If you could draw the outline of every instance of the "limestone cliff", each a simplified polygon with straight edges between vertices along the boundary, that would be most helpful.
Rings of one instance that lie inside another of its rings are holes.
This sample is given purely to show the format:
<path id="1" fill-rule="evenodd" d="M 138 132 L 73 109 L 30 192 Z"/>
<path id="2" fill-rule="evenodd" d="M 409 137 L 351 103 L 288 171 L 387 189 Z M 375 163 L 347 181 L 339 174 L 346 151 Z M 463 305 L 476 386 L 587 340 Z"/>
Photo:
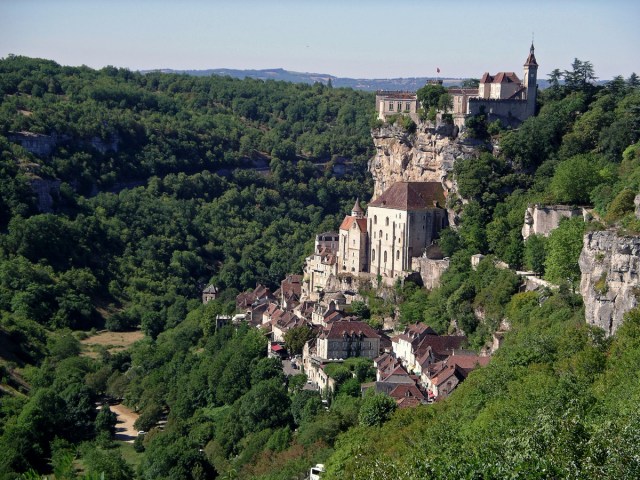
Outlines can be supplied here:
<path id="1" fill-rule="evenodd" d="M 455 186 L 448 176 L 452 169 L 456 159 L 473 157 L 478 154 L 474 145 L 464 143 L 457 139 L 457 127 L 446 125 L 435 128 L 425 124 L 419 124 L 416 132 L 412 134 L 405 132 L 401 127 L 393 125 L 386 125 L 371 132 L 376 149 L 376 153 L 369 163 L 369 169 L 375 182 L 373 200 L 394 183 L 400 181 L 436 181 L 441 182 L 447 191 L 455 190 Z"/>
<path id="2" fill-rule="evenodd" d="M 585 305 L 585 312 L 587 323 L 603 328 L 608 335 L 612 335 L 621 324 L 625 313 L 640 304 L 640 236 L 620 236 L 614 231 L 588 232 L 584 237 L 584 243 L 579 262 L 582 275 L 580 289 Z"/>

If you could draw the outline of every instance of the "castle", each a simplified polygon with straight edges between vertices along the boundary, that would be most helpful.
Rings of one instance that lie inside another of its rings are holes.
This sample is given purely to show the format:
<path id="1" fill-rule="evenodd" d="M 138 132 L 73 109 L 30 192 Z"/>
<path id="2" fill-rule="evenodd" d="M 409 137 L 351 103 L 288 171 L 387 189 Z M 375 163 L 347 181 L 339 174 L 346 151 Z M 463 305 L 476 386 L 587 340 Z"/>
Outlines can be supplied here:
<path id="1" fill-rule="evenodd" d="M 489 121 L 500 120 L 503 125 L 515 126 L 535 114 L 537 91 L 537 74 L 538 64 L 536 60 L 532 42 L 529 54 L 524 64 L 523 80 L 519 79 L 515 72 L 499 72 L 493 76 L 486 71 L 482 77 L 477 88 L 452 88 L 447 91 L 451 95 L 453 106 L 452 111 L 453 123 L 461 128 L 468 116 L 484 113 Z M 379 119 L 384 121 L 388 116 L 400 114 L 408 115 L 417 123 L 419 105 L 416 94 L 411 92 L 389 92 L 385 91 L 376 93 L 376 108 Z"/>

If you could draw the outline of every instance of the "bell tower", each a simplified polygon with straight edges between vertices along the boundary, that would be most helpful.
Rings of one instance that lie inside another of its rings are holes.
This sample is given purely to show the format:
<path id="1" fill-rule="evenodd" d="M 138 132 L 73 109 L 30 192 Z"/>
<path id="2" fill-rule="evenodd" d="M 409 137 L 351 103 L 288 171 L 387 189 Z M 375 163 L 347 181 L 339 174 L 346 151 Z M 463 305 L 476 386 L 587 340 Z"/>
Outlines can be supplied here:
<path id="1" fill-rule="evenodd" d="M 531 116 L 535 114 L 537 91 L 537 73 L 538 65 L 534 53 L 533 41 L 530 48 L 530 52 L 524 64 L 524 76 L 523 85 L 526 91 L 527 109 L 527 116 Z"/>

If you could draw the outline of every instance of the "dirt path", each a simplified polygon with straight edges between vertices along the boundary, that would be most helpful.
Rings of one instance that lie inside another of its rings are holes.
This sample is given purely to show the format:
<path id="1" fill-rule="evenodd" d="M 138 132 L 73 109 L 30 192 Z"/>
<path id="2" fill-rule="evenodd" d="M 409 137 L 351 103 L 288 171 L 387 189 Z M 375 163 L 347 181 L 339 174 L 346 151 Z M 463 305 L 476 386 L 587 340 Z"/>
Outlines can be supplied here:
<path id="1" fill-rule="evenodd" d="M 118 404 L 109 406 L 110 410 L 117 415 L 116 434 L 115 436 L 116 440 L 132 443 L 137 436 L 137 431 L 133 426 L 139 415 L 123 405 Z"/>

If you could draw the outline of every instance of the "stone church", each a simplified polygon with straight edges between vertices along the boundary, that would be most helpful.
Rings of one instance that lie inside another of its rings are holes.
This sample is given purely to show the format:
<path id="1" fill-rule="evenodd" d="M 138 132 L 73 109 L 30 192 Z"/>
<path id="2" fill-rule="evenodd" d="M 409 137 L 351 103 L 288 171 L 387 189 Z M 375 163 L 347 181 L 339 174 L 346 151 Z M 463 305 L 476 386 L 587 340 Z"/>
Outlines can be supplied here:
<path id="1" fill-rule="evenodd" d="M 368 273 L 380 277 L 390 285 L 394 280 L 410 270 L 412 258 L 421 256 L 438 236 L 439 231 L 448 225 L 448 218 L 445 206 L 445 192 L 440 182 L 397 182 L 368 205 L 367 217 L 357 201 L 350 215 L 346 216 L 340 228 L 340 239 L 338 249 L 338 273 Z"/>

